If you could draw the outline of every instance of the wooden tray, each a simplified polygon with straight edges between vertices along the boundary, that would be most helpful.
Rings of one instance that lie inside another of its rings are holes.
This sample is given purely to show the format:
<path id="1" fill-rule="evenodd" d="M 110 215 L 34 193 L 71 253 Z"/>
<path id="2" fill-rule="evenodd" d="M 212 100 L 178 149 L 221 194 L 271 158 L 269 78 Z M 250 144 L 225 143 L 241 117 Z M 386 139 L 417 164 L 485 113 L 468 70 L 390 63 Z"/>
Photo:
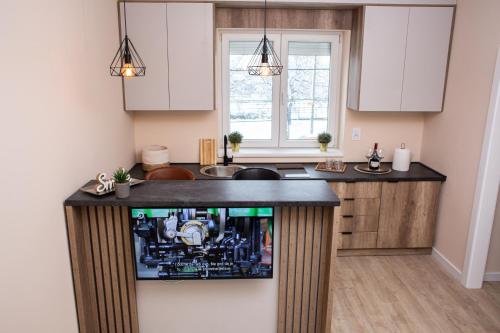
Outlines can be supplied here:
<path id="1" fill-rule="evenodd" d="M 326 163 L 324 162 L 320 162 L 316 165 L 315 170 L 320 171 L 326 172 L 341 173 L 345 172 L 347 165 L 346 163 L 343 164 L 342 169 L 336 170 L 338 169 L 330 169 L 326 168 Z"/>
<path id="2" fill-rule="evenodd" d="M 91 194 L 97 196 L 101 196 L 115 192 L 115 190 L 114 189 L 98 193 L 96 190 L 96 186 L 98 182 L 95 180 L 91 183 L 81 188 L 80 189 L 80 190 Z M 139 184 L 144 182 L 146 180 L 144 180 L 132 178 L 131 177 L 130 184 L 131 187 Z"/>
<path id="3" fill-rule="evenodd" d="M 362 173 L 371 174 L 387 174 L 393 171 L 392 170 L 392 169 L 386 166 L 382 166 L 378 169 L 377 170 L 373 170 L 369 169 L 367 163 L 362 163 L 364 164 L 358 164 L 355 166 L 354 167 L 355 170 Z"/>

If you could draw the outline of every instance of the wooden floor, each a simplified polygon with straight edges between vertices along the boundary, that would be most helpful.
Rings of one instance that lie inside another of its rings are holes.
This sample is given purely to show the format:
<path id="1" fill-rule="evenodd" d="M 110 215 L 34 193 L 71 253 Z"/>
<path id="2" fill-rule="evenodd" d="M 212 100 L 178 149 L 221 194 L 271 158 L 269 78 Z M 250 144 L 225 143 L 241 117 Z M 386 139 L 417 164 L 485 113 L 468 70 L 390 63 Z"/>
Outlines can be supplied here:
<path id="1" fill-rule="evenodd" d="M 426 255 L 417 256 L 337 257 L 335 300 L 333 320 L 333 332 L 460 332 L 500 332 L 500 282 L 486 283 L 482 290 L 470 290 L 463 287 L 455 280 L 446 274 L 430 255 Z"/>

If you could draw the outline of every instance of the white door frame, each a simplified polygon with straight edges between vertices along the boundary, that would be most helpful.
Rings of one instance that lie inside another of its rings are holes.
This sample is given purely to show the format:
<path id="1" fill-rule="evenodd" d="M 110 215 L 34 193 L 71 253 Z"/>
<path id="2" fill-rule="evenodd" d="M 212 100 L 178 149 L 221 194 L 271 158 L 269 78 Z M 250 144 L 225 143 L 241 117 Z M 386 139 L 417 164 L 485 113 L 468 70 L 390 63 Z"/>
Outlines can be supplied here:
<path id="1" fill-rule="evenodd" d="M 475 194 L 471 218 L 466 255 L 462 277 L 462 284 L 467 288 L 481 288 L 483 282 L 495 212 L 500 182 L 500 70 L 500 47 L 497 54 L 497 60 L 492 87 L 488 114 L 485 129 L 481 157 L 477 179 Z"/>

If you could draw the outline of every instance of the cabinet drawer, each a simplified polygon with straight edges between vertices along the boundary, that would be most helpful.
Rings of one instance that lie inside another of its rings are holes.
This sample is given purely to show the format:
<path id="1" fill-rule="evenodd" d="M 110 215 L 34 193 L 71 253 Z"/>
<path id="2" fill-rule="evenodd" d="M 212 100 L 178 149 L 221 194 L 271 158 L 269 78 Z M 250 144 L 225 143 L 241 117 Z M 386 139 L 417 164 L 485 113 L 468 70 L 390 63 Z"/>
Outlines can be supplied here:
<path id="1" fill-rule="evenodd" d="M 364 198 L 360 199 L 341 199 L 341 205 L 339 209 L 340 215 L 351 215 L 355 216 L 362 215 L 371 215 L 378 216 L 379 212 L 380 202 L 380 198 L 367 199 Z"/>
<path id="2" fill-rule="evenodd" d="M 376 248 L 377 242 L 377 232 L 355 232 L 351 233 L 338 233 L 338 249 L 355 249 L 372 248 Z"/>
<path id="3" fill-rule="evenodd" d="M 378 228 L 378 215 L 360 215 L 358 216 L 346 215 L 344 216 L 340 216 L 338 220 L 339 225 L 338 230 L 340 232 L 365 232 L 370 231 L 377 232 Z"/>
<path id="4" fill-rule="evenodd" d="M 330 183 L 331 188 L 337 194 L 339 198 L 380 198 L 382 182 L 362 182 L 350 183 L 340 182 L 338 183 Z"/>

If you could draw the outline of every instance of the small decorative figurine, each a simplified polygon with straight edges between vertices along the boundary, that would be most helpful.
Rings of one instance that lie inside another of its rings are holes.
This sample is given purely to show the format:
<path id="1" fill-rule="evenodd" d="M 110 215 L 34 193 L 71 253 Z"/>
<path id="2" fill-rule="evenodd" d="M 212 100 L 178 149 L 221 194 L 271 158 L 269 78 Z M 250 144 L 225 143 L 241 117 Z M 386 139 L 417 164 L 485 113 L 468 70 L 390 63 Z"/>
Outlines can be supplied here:
<path id="1" fill-rule="evenodd" d="M 101 193 L 110 191 L 114 189 L 114 179 L 106 179 L 106 173 L 102 172 L 96 176 L 96 179 L 98 183 L 96 187 L 96 191 L 97 193 Z"/>

